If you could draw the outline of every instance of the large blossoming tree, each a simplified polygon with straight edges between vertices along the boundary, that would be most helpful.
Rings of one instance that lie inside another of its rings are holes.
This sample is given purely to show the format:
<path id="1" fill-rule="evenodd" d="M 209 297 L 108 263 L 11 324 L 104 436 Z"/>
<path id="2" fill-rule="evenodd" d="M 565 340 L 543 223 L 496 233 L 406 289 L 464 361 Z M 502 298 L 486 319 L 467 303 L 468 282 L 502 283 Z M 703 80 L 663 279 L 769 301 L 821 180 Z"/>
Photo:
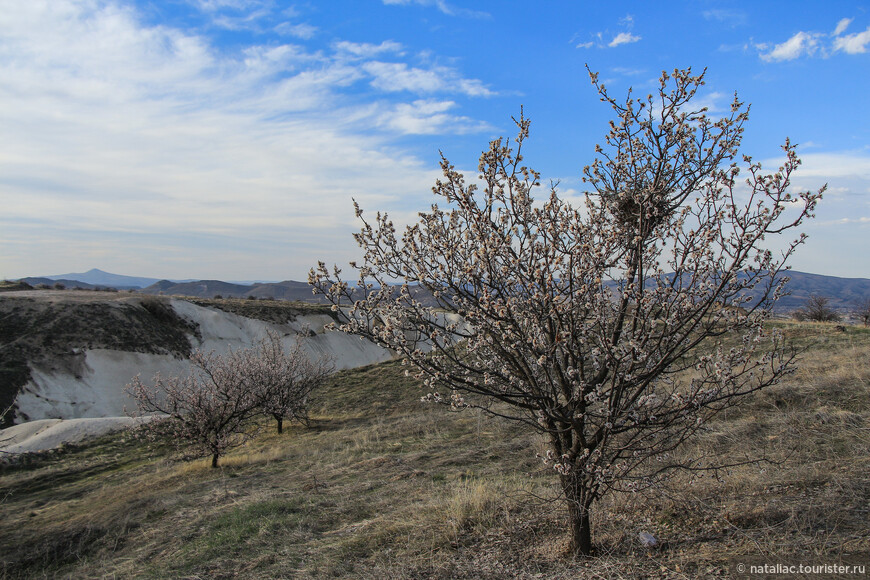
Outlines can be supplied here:
<path id="1" fill-rule="evenodd" d="M 693 102 L 704 76 L 678 70 L 661 76 L 658 94 L 618 101 L 590 74 L 601 98 L 616 114 L 593 163 L 583 170 L 589 190 L 579 208 L 562 200 L 555 184 L 541 203 L 532 198 L 540 183 L 539 174 L 523 165 L 522 147 L 529 134 L 529 120 L 520 116 L 515 144 L 498 138 L 480 157 L 478 182 L 470 183 L 443 157 L 443 177 L 432 190 L 441 201 L 400 234 L 385 214 L 369 222 L 355 206 L 364 227 L 355 237 L 364 252 L 356 286 L 343 281 L 340 270 L 321 264 L 310 272 L 310 282 L 344 314 L 340 330 L 361 335 L 401 353 L 430 388 L 429 399 L 459 407 L 476 407 L 529 426 L 550 441 L 547 458 L 557 474 L 568 511 L 574 553 L 593 554 L 591 513 L 594 502 L 608 492 L 651 487 L 677 469 L 715 468 L 711 459 L 670 454 L 714 416 L 752 393 L 779 381 L 794 365 L 779 336 L 764 325 L 783 287 L 780 273 L 804 235 L 789 236 L 772 252 L 765 243 L 797 228 L 812 212 L 822 192 L 790 192 L 789 179 L 799 162 L 789 141 L 784 144 L 785 161 L 776 173 L 766 174 L 748 156 L 737 157 L 748 109 L 735 97 L 727 116 L 715 120 Z"/>

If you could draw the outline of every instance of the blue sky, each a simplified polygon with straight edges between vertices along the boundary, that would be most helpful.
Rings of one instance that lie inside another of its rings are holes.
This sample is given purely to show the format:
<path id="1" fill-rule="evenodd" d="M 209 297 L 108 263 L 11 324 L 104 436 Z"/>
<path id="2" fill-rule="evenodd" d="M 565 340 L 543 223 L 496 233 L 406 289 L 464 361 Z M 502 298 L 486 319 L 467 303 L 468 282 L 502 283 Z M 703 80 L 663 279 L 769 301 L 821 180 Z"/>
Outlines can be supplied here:
<path id="1" fill-rule="evenodd" d="M 351 235 L 356 229 L 351 197 L 368 211 L 385 210 L 405 224 L 430 205 L 441 150 L 458 167 L 474 175 L 479 154 L 494 137 L 513 134 L 511 119 L 523 107 L 533 126 L 525 160 L 548 180 L 559 179 L 566 198 L 583 191 L 579 176 L 605 132 L 610 114 L 590 85 L 585 65 L 599 72 L 611 93 L 622 95 L 630 86 L 646 94 L 663 70 L 709 68 L 701 98 L 713 111 L 724 110 L 735 92 L 753 107 L 742 150 L 774 170 L 786 136 L 798 143 L 803 164 L 794 188 L 830 186 L 813 222 L 804 229 L 811 236 L 791 264 L 800 271 L 870 279 L 870 7 L 864 2 L 742 2 L 718 0 L 607 3 L 572 0 L 473 2 L 441 0 L 341 0 L 298 2 L 263 0 L 0 0 L 0 278 L 101 269 L 122 274 L 171 278 L 302 280 L 318 259 L 341 264 L 360 257 Z"/>

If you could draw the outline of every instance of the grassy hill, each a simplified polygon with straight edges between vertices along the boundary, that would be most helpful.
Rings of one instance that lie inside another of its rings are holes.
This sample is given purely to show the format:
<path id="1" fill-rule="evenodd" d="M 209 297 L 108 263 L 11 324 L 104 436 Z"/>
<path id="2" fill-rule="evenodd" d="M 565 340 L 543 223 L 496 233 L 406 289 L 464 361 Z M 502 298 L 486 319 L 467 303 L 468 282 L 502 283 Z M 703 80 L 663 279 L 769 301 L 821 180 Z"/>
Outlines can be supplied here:
<path id="1" fill-rule="evenodd" d="M 692 485 L 679 477 L 649 496 L 610 496 L 595 511 L 595 539 L 603 556 L 589 561 L 565 559 L 567 541 L 561 504 L 554 501 L 554 474 L 534 457 L 543 447 L 537 437 L 502 421 L 472 412 L 453 412 L 419 403 L 422 388 L 404 376 L 401 364 L 391 363 L 338 373 L 313 402 L 313 428 L 292 428 L 279 437 L 264 419 L 262 434 L 222 460 L 222 469 L 210 469 L 207 461 L 182 461 L 166 443 L 140 441 L 130 434 L 110 436 L 87 445 L 24 458 L 0 468 L 1 566 L 3 577 L 288 578 L 358 577 L 369 578 L 695 578 L 733 575 L 737 564 L 870 563 L 870 367 L 870 330 L 784 322 L 785 333 L 806 350 L 801 369 L 786 382 L 757 395 L 743 407 L 720 418 L 694 447 L 735 460 L 764 457 L 766 462 L 735 467 L 720 480 L 704 479 Z M 660 543 L 647 550 L 636 540 L 639 532 L 652 533 Z"/>

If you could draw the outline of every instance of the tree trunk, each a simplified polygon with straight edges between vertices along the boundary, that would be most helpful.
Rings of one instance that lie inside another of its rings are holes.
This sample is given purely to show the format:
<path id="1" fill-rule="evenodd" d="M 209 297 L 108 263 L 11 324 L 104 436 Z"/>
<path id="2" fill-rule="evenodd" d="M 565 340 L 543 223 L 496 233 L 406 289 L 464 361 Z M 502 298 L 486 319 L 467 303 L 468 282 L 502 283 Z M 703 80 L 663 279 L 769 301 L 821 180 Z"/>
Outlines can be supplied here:
<path id="1" fill-rule="evenodd" d="M 593 549 L 591 531 L 591 515 L 588 507 L 584 507 L 569 500 L 569 516 L 571 531 L 571 550 L 572 554 L 580 556 L 589 556 L 593 555 Z"/>
<path id="2" fill-rule="evenodd" d="M 211 466 L 213 468 L 217 468 L 218 466 L 219 453 L 214 453 L 212 457 L 212 461 Z"/>
<path id="3" fill-rule="evenodd" d="M 283 417 L 279 416 L 275 416 L 275 418 L 277 422 L 277 430 L 278 434 L 282 434 L 283 430 Z"/>
<path id="4" fill-rule="evenodd" d="M 594 556 L 594 550 L 592 542 L 592 521 L 590 508 L 594 498 L 590 490 L 586 488 L 582 476 L 573 471 L 561 477 L 566 500 L 568 504 L 569 525 L 571 532 L 571 553 L 578 556 Z"/>

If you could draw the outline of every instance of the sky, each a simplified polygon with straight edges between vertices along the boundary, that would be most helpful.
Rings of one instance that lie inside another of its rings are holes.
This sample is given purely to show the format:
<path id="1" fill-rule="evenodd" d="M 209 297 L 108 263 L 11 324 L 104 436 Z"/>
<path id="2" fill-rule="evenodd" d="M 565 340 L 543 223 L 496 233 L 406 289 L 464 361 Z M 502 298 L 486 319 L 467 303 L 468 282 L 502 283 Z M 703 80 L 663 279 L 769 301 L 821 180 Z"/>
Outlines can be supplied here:
<path id="1" fill-rule="evenodd" d="M 473 178 L 478 157 L 492 139 L 516 134 L 511 119 L 522 110 L 532 123 L 524 160 L 542 174 L 542 181 L 558 180 L 565 197 L 580 200 L 582 168 L 593 161 L 595 144 L 603 140 L 611 113 L 590 84 L 586 66 L 598 73 L 612 95 L 651 91 L 663 69 L 708 69 L 699 101 L 723 115 L 735 94 L 752 106 L 741 151 L 774 171 L 782 160 L 781 144 L 789 136 L 803 162 L 791 185 L 796 190 L 829 186 L 813 220 L 803 228 L 810 237 L 791 262 L 795 270 L 835 276 L 870 278 L 870 7 L 865 0 L 607 2 L 575 0 L 461 2 L 457 0 L 341 0 L 289 2 L 274 0 L 0 0 L 0 278 L 52 275 L 97 268 L 119 274 L 176 279 L 303 280 L 318 260 L 342 265 L 361 256 L 351 234 L 359 229 L 352 198 L 368 213 L 387 210 L 397 223 L 409 223 L 436 200 L 430 191 L 439 175 L 439 152 Z"/>

